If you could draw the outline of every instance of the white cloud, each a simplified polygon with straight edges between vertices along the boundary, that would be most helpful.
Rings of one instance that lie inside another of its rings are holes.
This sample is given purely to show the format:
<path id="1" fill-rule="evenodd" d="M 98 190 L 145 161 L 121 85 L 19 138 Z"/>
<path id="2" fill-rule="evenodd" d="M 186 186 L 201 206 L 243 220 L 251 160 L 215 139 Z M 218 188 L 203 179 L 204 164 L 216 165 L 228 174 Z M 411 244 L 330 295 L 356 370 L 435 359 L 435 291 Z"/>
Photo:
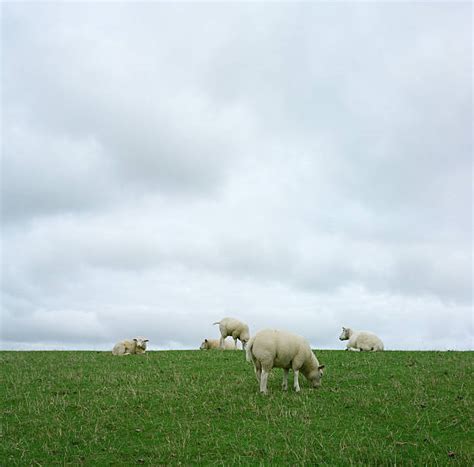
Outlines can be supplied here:
<path id="1" fill-rule="evenodd" d="M 472 348 L 472 146 L 470 125 L 472 106 L 469 5 L 417 4 L 238 4 L 234 5 L 110 4 L 8 4 L 3 7 L 2 49 L 4 64 L 2 191 L 3 240 L 2 281 L 2 336 L 7 347 L 45 347 L 103 348 L 128 334 L 149 334 L 153 348 L 194 347 L 217 330 L 209 324 L 228 313 L 247 319 L 253 329 L 269 326 L 285 327 L 304 334 L 317 346 L 339 348 L 337 337 L 341 325 L 369 328 L 380 333 L 390 348 Z"/>

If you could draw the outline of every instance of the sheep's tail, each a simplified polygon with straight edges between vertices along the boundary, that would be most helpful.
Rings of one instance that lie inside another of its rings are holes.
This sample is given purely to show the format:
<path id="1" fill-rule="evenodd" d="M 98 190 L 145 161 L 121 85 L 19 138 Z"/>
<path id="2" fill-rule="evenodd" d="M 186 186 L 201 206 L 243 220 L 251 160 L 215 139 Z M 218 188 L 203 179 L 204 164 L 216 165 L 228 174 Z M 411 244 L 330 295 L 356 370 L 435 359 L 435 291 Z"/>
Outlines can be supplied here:
<path id="1" fill-rule="evenodd" d="M 214 322 L 213 325 L 220 324 L 220 321 L 216 322 Z"/>
<path id="2" fill-rule="evenodd" d="M 253 362 L 253 358 L 252 349 L 254 341 L 254 337 L 252 337 L 248 342 L 246 346 L 246 360 L 249 362 Z"/>

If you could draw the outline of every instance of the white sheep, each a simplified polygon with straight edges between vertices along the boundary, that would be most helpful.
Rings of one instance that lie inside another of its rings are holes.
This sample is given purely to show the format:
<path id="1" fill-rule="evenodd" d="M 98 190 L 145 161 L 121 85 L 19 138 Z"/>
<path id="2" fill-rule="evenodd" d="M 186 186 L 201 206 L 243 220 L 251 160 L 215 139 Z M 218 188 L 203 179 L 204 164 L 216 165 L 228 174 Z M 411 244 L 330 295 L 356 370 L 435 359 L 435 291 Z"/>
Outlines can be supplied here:
<path id="1" fill-rule="evenodd" d="M 200 350 L 205 350 L 220 349 L 220 340 L 218 339 L 205 339 L 202 343 L 200 347 Z M 230 340 L 225 340 L 224 344 L 225 346 L 225 350 L 236 350 L 235 342 Z"/>
<path id="2" fill-rule="evenodd" d="M 348 340 L 346 347 L 346 350 L 373 351 L 383 351 L 384 347 L 383 342 L 374 334 L 370 332 L 364 331 L 355 331 L 349 328 L 342 327 L 342 332 L 339 338 L 341 340 Z"/>
<path id="3" fill-rule="evenodd" d="M 213 323 L 213 325 L 219 324 L 220 334 L 221 332 L 220 344 L 220 348 L 224 350 L 224 341 L 226 337 L 231 336 L 234 340 L 236 349 L 237 347 L 237 338 L 241 341 L 243 350 L 245 349 L 246 343 L 249 341 L 250 337 L 248 325 L 236 319 L 232 318 L 223 318 L 222 320 L 217 322 Z"/>
<path id="4" fill-rule="evenodd" d="M 260 384 L 260 392 L 267 394 L 267 381 L 269 373 L 273 367 L 283 368 L 284 372 L 282 387 L 285 392 L 288 388 L 288 378 L 289 370 L 292 369 L 294 373 L 294 388 L 296 392 L 300 392 L 300 388 L 298 379 L 300 370 L 311 384 L 314 389 L 320 387 L 321 381 L 323 374 L 324 365 L 320 365 L 309 344 L 303 337 L 284 331 L 270 329 L 266 329 L 257 333 L 254 337 L 251 338 L 247 346 L 246 353 L 247 361 L 253 362 L 256 376 Z"/>
<path id="5" fill-rule="evenodd" d="M 120 355 L 141 354 L 145 354 L 146 350 L 148 339 L 142 337 L 138 337 L 131 340 L 124 340 L 120 342 L 115 345 L 112 351 L 113 355 Z"/>

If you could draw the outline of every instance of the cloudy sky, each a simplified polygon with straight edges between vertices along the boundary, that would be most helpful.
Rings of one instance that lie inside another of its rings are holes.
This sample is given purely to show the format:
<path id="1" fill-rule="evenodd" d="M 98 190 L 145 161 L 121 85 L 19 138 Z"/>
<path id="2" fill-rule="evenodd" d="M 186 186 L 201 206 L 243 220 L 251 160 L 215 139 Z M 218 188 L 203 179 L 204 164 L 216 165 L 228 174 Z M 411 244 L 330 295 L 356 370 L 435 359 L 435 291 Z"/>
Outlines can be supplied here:
<path id="1" fill-rule="evenodd" d="M 230 315 L 247 321 L 252 331 L 268 327 L 283 328 L 303 335 L 317 348 L 344 348 L 338 340 L 341 325 L 377 332 L 389 349 L 473 349 L 472 280 L 472 32 L 470 3 L 194 3 L 2 3 L 2 210 L 1 343 L 3 349 L 109 349 L 116 340 L 137 335 L 148 336 L 152 349 L 197 348 L 204 337 L 218 336 L 213 322 Z"/>

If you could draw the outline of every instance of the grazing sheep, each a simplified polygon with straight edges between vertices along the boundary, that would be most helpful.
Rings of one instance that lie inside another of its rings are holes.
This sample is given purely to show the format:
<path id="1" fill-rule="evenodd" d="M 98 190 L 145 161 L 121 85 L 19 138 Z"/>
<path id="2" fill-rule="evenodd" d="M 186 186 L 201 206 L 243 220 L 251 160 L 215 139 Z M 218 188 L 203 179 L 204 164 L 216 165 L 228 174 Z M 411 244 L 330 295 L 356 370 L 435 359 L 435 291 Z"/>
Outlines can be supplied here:
<path id="1" fill-rule="evenodd" d="M 296 392 L 300 391 L 299 381 L 298 380 L 300 370 L 314 388 L 320 387 L 324 365 L 320 365 L 309 344 L 303 337 L 284 331 L 268 329 L 259 332 L 250 340 L 247 346 L 246 353 L 247 361 L 253 362 L 256 376 L 260 384 L 260 392 L 267 394 L 267 383 L 268 375 L 273 367 L 284 368 L 284 374 L 282 388 L 285 392 L 288 388 L 288 373 L 291 368 L 294 373 L 294 388 Z"/>
<path id="2" fill-rule="evenodd" d="M 220 340 L 218 339 L 205 339 L 202 343 L 200 347 L 200 350 L 205 350 L 220 349 Z M 225 346 L 225 350 L 236 350 L 235 344 L 233 341 L 229 340 L 225 340 L 224 344 Z"/>
<path id="3" fill-rule="evenodd" d="M 346 350 L 374 351 L 383 351 L 384 347 L 383 342 L 374 334 L 370 332 L 364 331 L 353 331 L 352 329 L 343 327 L 342 332 L 339 338 L 341 340 L 348 340 L 346 347 Z"/>
<path id="4" fill-rule="evenodd" d="M 120 342 L 115 345 L 112 351 L 113 355 L 120 355 L 141 354 L 145 354 L 146 350 L 148 339 L 141 337 L 139 337 L 132 340 L 124 340 Z"/>
<path id="5" fill-rule="evenodd" d="M 243 350 L 250 338 L 248 326 L 244 323 L 236 319 L 232 318 L 223 318 L 221 321 L 213 323 L 212 325 L 219 324 L 220 334 L 221 332 L 220 344 L 220 348 L 224 350 L 224 341 L 227 336 L 231 336 L 234 340 L 236 349 L 237 347 L 237 338 L 241 341 Z"/>

